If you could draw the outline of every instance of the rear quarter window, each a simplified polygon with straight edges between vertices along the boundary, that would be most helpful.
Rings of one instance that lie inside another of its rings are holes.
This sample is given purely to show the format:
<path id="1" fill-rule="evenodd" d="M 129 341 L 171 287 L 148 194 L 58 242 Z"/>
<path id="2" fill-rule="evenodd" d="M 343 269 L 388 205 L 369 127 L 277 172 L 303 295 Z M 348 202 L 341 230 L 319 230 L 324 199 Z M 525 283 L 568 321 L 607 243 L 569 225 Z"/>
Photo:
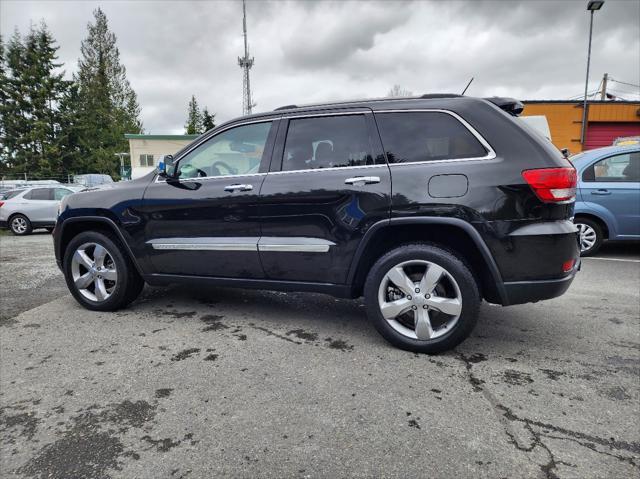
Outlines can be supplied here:
<path id="1" fill-rule="evenodd" d="M 429 161 L 438 161 L 454 159 L 484 158 L 489 152 L 472 133 L 458 119 L 446 113 L 438 112 L 399 112 L 389 113 L 377 112 L 376 119 L 383 144 L 389 163 L 407 163 Z"/>
<path id="2" fill-rule="evenodd" d="M 13 190 L 11 191 L 7 191 L 3 193 L 0 194 L 0 200 L 7 200 L 12 198 L 23 192 L 25 190 Z"/>

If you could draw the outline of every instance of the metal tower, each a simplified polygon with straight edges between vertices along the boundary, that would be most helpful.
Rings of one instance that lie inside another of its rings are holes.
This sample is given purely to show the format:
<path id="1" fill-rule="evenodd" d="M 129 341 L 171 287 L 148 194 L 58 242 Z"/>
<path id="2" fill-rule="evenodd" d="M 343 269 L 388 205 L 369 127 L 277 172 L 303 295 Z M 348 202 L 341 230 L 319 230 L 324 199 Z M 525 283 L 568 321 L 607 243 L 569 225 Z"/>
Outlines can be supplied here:
<path id="1" fill-rule="evenodd" d="M 250 76 L 249 72 L 254 62 L 254 58 L 249 56 L 249 52 L 247 39 L 246 16 L 246 7 L 245 0 L 243 0 L 243 25 L 244 47 L 244 57 L 238 57 L 238 64 L 243 70 L 243 115 L 251 114 L 253 105 L 252 100 L 250 86 Z"/>

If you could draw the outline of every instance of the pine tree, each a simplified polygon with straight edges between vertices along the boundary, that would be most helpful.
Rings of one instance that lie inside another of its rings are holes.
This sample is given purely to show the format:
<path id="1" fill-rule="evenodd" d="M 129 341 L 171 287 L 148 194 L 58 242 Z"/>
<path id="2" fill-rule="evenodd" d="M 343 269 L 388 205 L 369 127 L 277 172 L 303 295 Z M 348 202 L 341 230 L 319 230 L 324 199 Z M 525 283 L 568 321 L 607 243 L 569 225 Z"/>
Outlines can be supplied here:
<path id="1" fill-rule="evenodd" d="M 212 129 L 216 127 L 214 122 L 215 118 L 215 114 L 210 114 L 207 107 L 205 107 L 202 113 L 202 133 L 203 133 Z"/>
<path id="2" fill-rule="evenodd" d="M 0 179 L 7 169 L 4 159 L 5 160 L 7 154 L 6 145 L 4 119 L 5 117 L 4 111 L 6 102 L 8 97 L 7 92 L 7 82 L 5 60 L 5 45 L 1 34 L 0 37 Z"/>
<path id="3" fill-rule="evenodd" d="M 81 44 L 81 57 L 78 63 L 78 71 L 74 78 L 78 88 L 76 105 L 77 115 L 75 126 L 78 140 L 83 172 L 99 172 L 118 177 L 119 163 L 116 153 L 126 151 L 128 147 L 124 133 L 141 133 L 140 109 L 137 98 L 126 77 L 126 69 L 120 62 L 115 33 L 109 31 L 107 17 L 99 7 L 94 13 L 95 23 L 88 23 L 88 34 Z"/>
<path id="4" fill-rule="evenodd" d="M 185 125 L 185 134 L 199 134 L 202 132 L 203 124 L 203 118 L 198 106 L 197 100 L 193 94 L 188 106 L 187 113 L 187 121 Z"/>
<path id="5" fill-rule="evenodd" d="M 4 56 L 3 96 L 4 100 L 1 106 L 3 135 L 2 162 L 4 171 L 8 173 L 16 173 L 25 171 L 24 166 L 20 169 L 18 164 L 24 165 L 24 133 L 27 129 L 28 125 L 24 115 L 25 106 L 21 88 L 21 82 L 25 68 L 24 54 L 25 50 L 20 33 L 16 29 L 7 44 Z"/>
<path id="6" fill-rule="evenodd" d="M 56 136 L 59 130 L 60 121 L 57 109 L 58 103 L 68 85 L 63 79 L 63 72 L 57 72 L 62 64 L 56 63 L 57 45 L 43 22 L 38 28 L 31 27 L 27 36 L 23 39 L 17 29 L 7 46 L 3 62 L 1 119 L 2 143 L 0 160 L 4 171 L 13 175 L 26 175 L 32 177 L 45 177 L 56 176 L 60 173 L 59 152 L 56 147 Z"/>

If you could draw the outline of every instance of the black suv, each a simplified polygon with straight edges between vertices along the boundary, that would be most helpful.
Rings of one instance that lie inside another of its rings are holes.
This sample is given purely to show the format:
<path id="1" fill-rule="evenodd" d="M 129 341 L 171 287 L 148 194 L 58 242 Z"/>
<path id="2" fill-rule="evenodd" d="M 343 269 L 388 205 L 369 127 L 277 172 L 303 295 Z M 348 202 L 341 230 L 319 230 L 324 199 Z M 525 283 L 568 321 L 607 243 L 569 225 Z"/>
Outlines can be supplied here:
<path id="1" fill-rule="evenodd" d="M 104 311 L 124 307 L 138 296 L 145 282 L 154 285 L 194 281 L 222 286 L 326 293 L 352 299 L 363 295 L 372 325 L 391 343 L 407 350 L 432 353 L 452 348 L 470 334 L 475 324 L 482 299 L 505 306 L 557 297 L 567 290 L 579 266 L 579 247 L 572 219 L 576 182 L 575 169 L 550 142 L 514 116 L 523 108 L 518 101 L 499 98 L 482 99 L 440 94 L 417 98 L 374 100 L 298 107 L 294 105 L 233 120 L 206 133 L 158 167 L 158 171 L 141 178 L 64 198 L 54 235 L 56 257 L 72 294 L 85 308 Z"/>

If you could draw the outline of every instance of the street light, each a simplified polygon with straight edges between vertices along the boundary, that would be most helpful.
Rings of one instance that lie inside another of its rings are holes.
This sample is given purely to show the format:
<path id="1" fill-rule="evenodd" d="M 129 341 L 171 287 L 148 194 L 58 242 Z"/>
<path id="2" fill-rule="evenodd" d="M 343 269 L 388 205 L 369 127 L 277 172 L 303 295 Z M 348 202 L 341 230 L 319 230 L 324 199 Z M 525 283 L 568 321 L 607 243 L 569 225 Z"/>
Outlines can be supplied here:
<path id="1" fill-rule="evenodd" d="M 129 153 L 125 152 L 120 152 L 122 153 L 115 153 L 114 155 L 120 158 L 120 173 L 121 179 L 124 178 L 125 174 L 124 157 L 125 156 L 129 156 Z"/>
<path id="2" fill-rule="evenodd" d="M 593 21 L 594 12 L 601 9 L 604 3 L 604 0 L 589 0 L 586 10 L 590 12 L 590 21 L 589 38 L 588 49 L 587 66 L 585 84 L 585 88 L 583 108 L 583 114 L 581 132 L 581 143 L 584 150 L 587 119 L 587 100 L 588 86 L 590 62 L 592 37 Z"/>

